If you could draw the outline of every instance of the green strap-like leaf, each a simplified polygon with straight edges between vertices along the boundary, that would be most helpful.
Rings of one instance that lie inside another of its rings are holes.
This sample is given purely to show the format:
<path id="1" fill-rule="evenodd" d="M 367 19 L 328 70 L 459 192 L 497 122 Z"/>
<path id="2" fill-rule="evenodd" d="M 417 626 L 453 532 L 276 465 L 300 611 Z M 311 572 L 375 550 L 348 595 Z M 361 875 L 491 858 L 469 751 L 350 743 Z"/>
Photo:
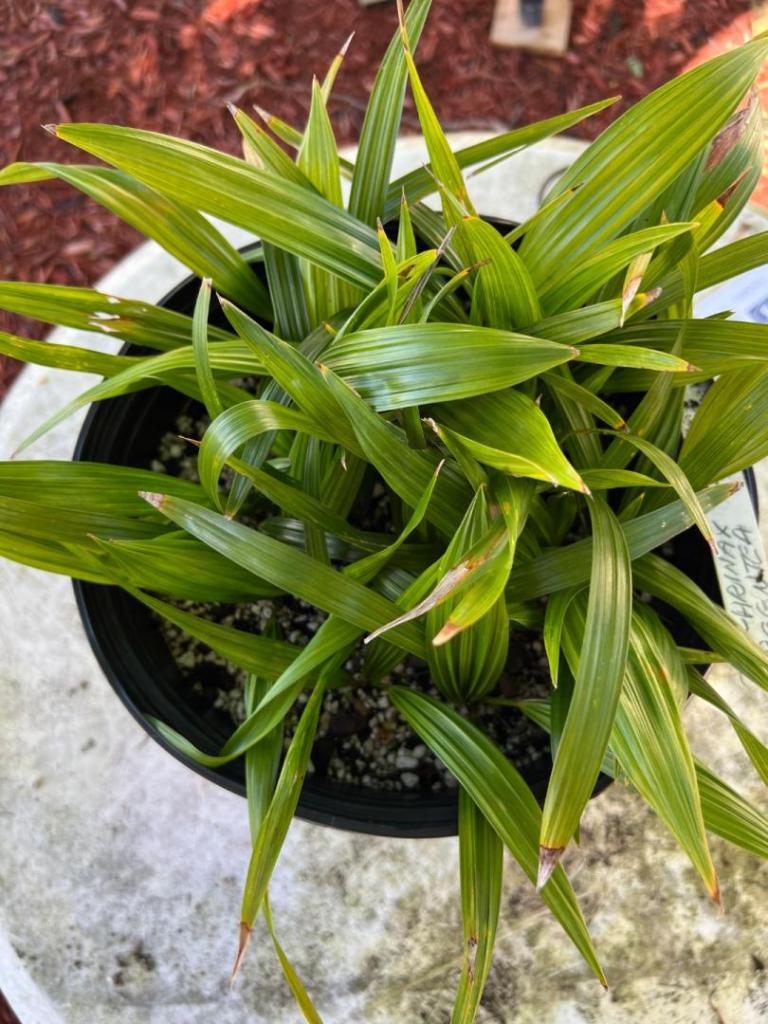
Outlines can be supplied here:
<path id="1" fill-rule="evenodd" d="M 461 169 L 480 164 L 490 166 L 537 142 L 564 131 L 616 102 L 617 96 L 569 112 L 561 115 L 512 130 L 455 151 L 454 156 Z M 384 215 L 385 222 L 396 217 L 402 194 L 405 193 L 408 203 L 413 204 L 438 190 L 435 178 L 437 171 L 431 163 L 405 174 L 391 183 L 388 189 Z M 414 49 L 415 44 L 410 36 Z"/>
<path id="2" fill-rule="evenodd" d="M 629 551 L 622 528 L 606 504 L 598 499 L 589 503 L 593 542 L 590 583 L 583 640 L 577 661 L 570 664 L 575 677 L 574 692 L 554 763 L 545 801 L 540 841 L 542 849 L 542 885 L 556 859 L 574 835 L 597 778 L 608 743 L 620 697 L 627 656 L 632 605 L 632 574 Z"/>
<path id="3" fill-rule="evenodd" d="M 706 836 L 693 759 L 684 730 L 680 710 L 686 694 L 686 678 L 685 669 L 672 639 L 653 612 L 640 604 L 633 615 L 629 655 L 621 696 L 610 743 L 623 773 L 664 822 L 691 860 L 713 900 L 719 900 L 718 883 Z"/>
<path id="4" fill-rule="evenodd" d="M 459 986 L 450 1024 L 474 1024 L 492 960 L 500 907 L 503 864 L 503 846 L 501 840 L 464 789 L 460 787 L 458 824 L 459 838 L 461 894 L 464 958 Z"/>
<path id="5" fill-rule="evenodd" d="M 698 786 L 707 829 L 739 847 L 768 861 L 768 818 L 728 785 L 706 766 L 697 760 L 696 767 Z"/>
<path id="6" fill-rule="evenodd" d="M 638 257 L 643 257 L 658 246 L 691 230 L 692 225 L 688 223 L 676 223 L 647 228 L 616 239 L 581 261 L 574 267 L 566 266 L 554 272 L 541 287 L 541 302 L 544 309 L 551 315 L 572 309 L 581 305 L 597 293 L 600 288 L 622 271 Z"/>
<path id="7" fill-rule="evenodd" d="M 564 456 L 545 415 L 529 397 L 515 390 L 508 390 L 502 393 L 479 396 L 471 401 L 460 401 L 438 406 L 434 409 L 435 417 L 443 429 L 448 429 L 457 441 L 478 461 L 507 473 L 538 479 L 584 492 L 585 486 L 579 475 Z"/>
<path id="8" fill-rule="evenodd" d="M 0 171 L 0 185 L 59 178 L 81 191 L 114 213 L 144 235 L 153 239 L 200 277 L 210 277 L 218 290 L 257 314 L 271 319 L 271 303 L 263 283 L 237 251 L 214 226 L 194 209 L 183 205 L 176 196 L 155 191 L 125 173 L 106 168 L 50 163 L 35 164 L 14 164 Z"/>
<path id="9" fill-rule="evenodd" d="M 706 642 L 728 659 L 734 667 L 763 688 L 768 690 L 768 656 L 750 636 L 717 604 L 710 599 L 684 572 L 655 555 L 647 554 L 635 563 L 635 577 L 638 585 L 682 613 Z"/>
<path id="10" fill-rule="evenodd" d="M 299 721 L 296 731 L 284 758 L 274 793 L 255 838 L 244 890 L 241 909 L 241 923 L 249 932 L 253 927 L 255 920 L 264 900 L 269 882 L 297 806 L 317 729 L 320 710 L 325 688 L 320 681 L 315 687 Z"/>
<path id="11" fill-rule="evenodd" d="M 457 244 L 468 263 L 482 263 L 477 272 L 473 293 L 472 309 L 474 322 L 510 330 L 523 329 L 541 320 L 542 316 L 538 296 L 525 266 L 515 249 L 488 223 L 476 217 L 467 217 L 460 222 L 457 232 Z"/>
<path id="12" fill-rule="evenodd" d="M 307 602 L 334 614 L 364 631 L 369 631 L 394 617 L 397 608 L 390 601 L 345 575 L 318 562 L 299 551 L 209 510 L 168 495 L 147 494 L 146 499 L 179 526 L 236 564 Z M 390 639 L 412 653 L 423 656 L 426 652 L 422 633 L 411 623 L 391 631 Z"/>
<path id="13" fill-rule="evenodd" d="M 723 374 L 708 391 L 692 420 L 679 456 L 679 465 L 695 488 L 723 478 L 755 464 L 768 455 L 768 365 L 764 364 L 759 369 L 750 367 Z"/>
<path id="14" fill-rule="evenodd" d="M 530 600 L 564 588 L 581 584 L 589 580 L 589 567 L 593 552 L 593 542 L 590 537 L 542 554 L 527 562 L 518 564 L 507 591 L 508 601 Z M 692 525 L 690 514 L 682 502 L 676 501 L 654 511 L 622 523 L 632 559 L 637 559 L 676 536 Z M 722 484 L 696 492 L 702 507 L 706 512 L 715 507 L 733 493 L 733 484 Z"/>
<path id="15" fill-rule="evenodd" d="M 109 354 L 75 346 L 45 341 L 38 341 L 17 336 L 0 331 L 0 354 L 23 362 L 76 372 L 90 373 L 107 377 L 116 375 L 136 364 L 138 360 L 134 357 Z"/>
<path id="16" fill-rule="evenodd" d="M 768 40 L 764 36 L 701 65 L 650 94 L 625 113 L 592 144 L 557 184 L 555 195 L 579 183 L 581 187 L 526 236 L 521 252 L 536 283 L 546 281 L 553 272 L 574 266 L 603 243 L 617 237 L 720 130 L 748 90 L 768 52 Z"/>
<path id="17" fill-rule="evenodd" d="M 483 733 L 451 708 L 419 692 L 396 686 L 390 689 L 390 699 L 412 728 L 431 748 L 454 775 L 532 882 L 536 880 L 538 857 L 538 840 L 541 812 L 530 790 L 515 768 Z M 603 984 L 605 980 L 573 892 L 561 867 L 557 867 L 548 886 L 541 891 L 542 898 Z"/>
<path id="18" fill-rule="evenodd" d="M 204 146 L 156 133 L 99 124 L 65 124 L 56 127 L 58 137 L 117 166 L 161 193 L 171 195 L 190 207 L 219 217 L 252 231 L 267 242 L 281 247 L 355 284 L 369 287 L 380 278 L 380 264 L 375 232 L 326 199 L 270 172 L 256 169 L 245 162 Z"/>
<path id="19" fill-rule="evenodd" d="M 192 318 L 167 309 L 117 297 L 86 288 L 24 282 L 4 281 L 0 283 L 0 308 L 47 323 L 108 335 L 124 341 L 163 351 L 191 344 Z M 218 328 L 211 327 L 208 334 L 211 341 L 231 340 L 231 334 Z"/>
<path id="20" fill-rule="evenodd" d="M 728 717 L 741 744 L 763 782 L 768 786 L 768 748 L 749 728 L 728 703 L 707 680 L 690 664 L 687 668 L 687 676 L 690 692 L 710 704 Z"/>
<path id="21" fill-rule="evenodd" d="M 439 323 L 416 323 L 375 329 L 345 336 L 343 341 L 332 344 L 324 358 L 324 363 L 342 377 L 378 410 L 383 411 L 430 402 L 451 401 L 500 390 L 529 379 L 554 366 L 575 358 L 576 350 L 568 346 L 488 327 Z"/>
<path id="22" fill-rule="evenodd" d="M 407 68 L 399 29 L 392 39 L 378 69 L 371 91 L 361 131 L 352 179 L 349 207 L 351 213 L 365 223 L 374 226 L 378 218 L 385 218 L 385 204 L 394 153 L 401 117 L 407 79 Z M 412 0 L 404 20 L 411 47 L 415 50 L 430 8 L 431 0 Z"/>
<path id="23" fill-rule="evenodd" d="M 211 294 L 211 279 L 204 279 L 199 291 L 194 310 L 192 332 L 192 342 L 199 388 L 209 416 L 212 420 L 222 412 L 223 408 L 211 367 L 209 353 L 208 324 Z"/>

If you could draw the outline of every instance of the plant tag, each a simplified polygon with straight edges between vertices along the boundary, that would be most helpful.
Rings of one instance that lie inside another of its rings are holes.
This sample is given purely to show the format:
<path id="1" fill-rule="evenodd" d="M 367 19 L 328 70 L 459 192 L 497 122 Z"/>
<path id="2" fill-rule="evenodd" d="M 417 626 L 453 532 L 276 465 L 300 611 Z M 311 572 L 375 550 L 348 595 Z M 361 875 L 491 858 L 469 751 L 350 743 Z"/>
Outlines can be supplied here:
<path id="1" fill-rule="evenodd" d="M 768 651 L 768 572 L 765 553 L 754 509 L 746 485 L 742 487 L 708 514 L 717 547 L 714 559 L 725 608 L 763 649 Z M 729 479 L 744 483 L 744 477 L 740 472 Z"/>

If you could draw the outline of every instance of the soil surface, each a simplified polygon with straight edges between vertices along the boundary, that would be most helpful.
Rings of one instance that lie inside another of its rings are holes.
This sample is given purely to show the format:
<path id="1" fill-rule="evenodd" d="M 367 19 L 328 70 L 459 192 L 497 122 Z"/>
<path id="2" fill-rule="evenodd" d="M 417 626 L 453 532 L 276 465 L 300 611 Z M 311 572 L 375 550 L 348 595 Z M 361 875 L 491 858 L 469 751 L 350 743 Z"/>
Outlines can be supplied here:
<path id="1" fill-rule="evenodd" d="M 456 788 L 455 778 L 410 728 L 389 701 L 387 690 L 391 684 L 412 687 L 442 700 L 425 662 L 409 656 L 371 683 L 365 648 L 360 640 L 346 660 L 344 686 L 329 688 L 324 700 L 309 771 L 331 781 L 380 790 L 439 793 Z M 247 674 L 161 616 L 152 616 L 178 669 L 178 700 L 209 719 L 212 711 L 228 732 L 244 721 Z M 300 648 L 309 643 L 327 617 L 316 608 L 290 596 L 236 605 L 172 602 L 184 610 L 228 627 L 258 634 L 273 633 Z M 482 702 L 458 709 L 495 742 L 518 768 L 524 772 L 549 754 L 549 736 L 515 708 Z M 550 689 L 549 668 L 539 634 L 516 628 L 512 634 L 506 669 L 492 695 L 513 698 L 546 698 Z M 162 435 L 148 468 L 197 482 L 196 449 L 181 438 L 203 436 L 208 420 L 187 411 L 176 420 L 175 429 Z M 351 520 L 362 529 L 391 532 L 388 497 L 383 485 L 374 483 L 367 497 L 353 509 Z M 302 694 L 285 719 L 284 745 L 287 750 L 309 693 Z M 240 520 L 255 523 L 271 510 L 245 507 Z M 370 651 L 375 659 L 383 653 L 374 643 Z"/>
<path id="2" fill-rule="evenodd" d="M 375 69 L 396 23 L 392 1 L 361 8 L 357 0 L 140 0 L 4 0 L 0 5 L 0 166 L 16 160 L 90 160 L 42 132 L 40 124 L 71 121 L 106 121 L 176 134 L 235 152 L 239 136 L 224 105 L 231 101 L 249 110 L 254 102 L 298 125 L 306 118 L 311 76 L 322 73 L 350 30 L 356 34 L 336 84 L 331 114 L 340 143 L 357 139 Z M 494 47 L 487 39 L 495 0 L 436 0 L 419 49 L 419 62 L 427 88 L 446 127 L 503 130 L 621 92 L 623 101 L 575 131 L 587 139 L 595 136 L 622 109 L 690 65 L 746 38 L 758 0 L 575 0 L 569 53 L 559 59 Z M 86 198 L 59 182 L 0 189 L 0 278 L 91 285 L 140 240 L 139 235 Z M 40 338 L 48 328 L 0 313 L 0 328 Z M 0 396 L 18 368 L 0 358 Z M 409 98 L 402 127 L 404 133 L 418 132 L 418 122 Z"/>

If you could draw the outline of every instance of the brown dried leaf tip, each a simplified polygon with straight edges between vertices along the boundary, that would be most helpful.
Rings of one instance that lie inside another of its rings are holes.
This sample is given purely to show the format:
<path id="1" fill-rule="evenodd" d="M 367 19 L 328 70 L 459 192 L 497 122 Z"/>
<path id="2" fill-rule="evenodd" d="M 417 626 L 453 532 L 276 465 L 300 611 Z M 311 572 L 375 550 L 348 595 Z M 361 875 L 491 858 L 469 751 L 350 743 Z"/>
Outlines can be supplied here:
<path id="1" fill-rule="evenodd" d="M 252 930 L 247 923 L 241 922 L 239 927 L 238 946 L 237 954 L 230 978 L 230 986 L 232 986 L 241 967 L 251 938 Z"/>
<path id="2" fill-rule="evenodd" d="M 563 847 L 557 848 L 553 848 L 541 845 L 539 848 L 539 866 L 536 887 L 539 891 L 546 885 L 558 864 L 561 857 L 564 851 Z"/>
<path id="3" fill-rule="evenodd" d="M 159 493 L 143 491 L 138 491 L 139 497 L 140 497 L 154 507 L 161 510 L 166 500 L 167 496 Z"/>

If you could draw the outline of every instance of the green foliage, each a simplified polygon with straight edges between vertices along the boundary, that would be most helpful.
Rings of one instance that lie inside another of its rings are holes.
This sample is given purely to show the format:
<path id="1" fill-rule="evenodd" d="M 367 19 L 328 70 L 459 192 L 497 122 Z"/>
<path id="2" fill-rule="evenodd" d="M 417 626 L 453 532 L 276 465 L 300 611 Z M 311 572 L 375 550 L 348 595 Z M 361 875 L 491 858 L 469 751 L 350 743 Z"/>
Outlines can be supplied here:
<path id="1" fill-rule="evenodd" d="M 760 128 L 755 103 L 738 112 L 768 49 L 762 36 L 665 85 L 622 116 L 578 159 L 537 214 L 504 236 L 476 214 L 463 171 L 487 166 L 604 108 L 610 100 L 453 152 L 419 76 L 414 54 L 431 2 L 413 0 L 386 52 L 371 94 L 355 164 L 340 157 L 326 105 L 346 47 L 312 89 L 303 132 L 264 114 L 265 127 L 233 108 L 243 159 L 157 133 L 105 125 L 67 124 L 53 129 L 59 138 L 111 165 L 15 164 L 0 172 L 0 186 L 58 177 L 101 203 L 185 262 L 202 280 L 193 317 L 80 288 L 0 281 L 0 308 L 134 345 L 120 355 L 0 333 L 0 351 L 39 364 L 104 377 L 36 430 L 27 444 L 82 406 L 162 384 L 202 403 L 211 421 L 199 443 L 197 484 L 123 466 L 14 460 L 0 464 L 0 555 L 40 568 L 119 587 L 249 674 L 245 720 L 217 753 L 204 752 L 161 722 L 156 727 L 189 757 L 212 768 L 244 757 L 253 843 L 243 902 L 239 964 L 257 918 L 263 914 L 281 968 L 306 1020 L 321 1019 L 277 938 L 268 899 L 269 881 L 296 807 L 327 688 L 361 685 L 348 669 L 349 655 L 367 641 L 362 673 L 374 687 L 405 657 L 431 675 L 441 699 L 401 686 L 388 688 L 392 704 L 458 779 L 464 958 L 452 1020 L 472 1024 L 491 963 L 500 902 L 503 846 L 511 852 L 599 980 L 605 980 L 578 901 L 558 859 L 575 835 L 599 771 L 618 773 L 652 808 L 685 851 L 713 899 L 718 893 L 707 830 L 766 858 L 768 824 L 761 813 L 692 756 L 681 715 L 683 700 L 704 700 L 723 714 L 764 782 L 768 777 L 766 745 L 695 669 L 702 652 L 678 646 L 661 618 L 637 597 L 648 593 L 688 621 L 716 656 L 767 690 L 768 657 L 690 578 L 654 551 L 693 525 L 709 540 L 708 513 L 733 491 L 724 478 L 768 454 L 768 327 L 692 318 L 693 292 L 768 262 L 766 234 L 705 251 L 736 218 L 761 170 Z M 471 720 L 472 704 L 497 697 L 509 647 L 529 631 L 543 636 L 553 693 L 511 703 L 552 733 L 554 767 L 542 812 L 517 769 Z M 306 646 L 219 625 L 178 606 L 180 600 L 245 603 L 287 595 L 307 601 L 329 616 Z M 431 163 L 391 182 L 392 156 L 409 82 Z M 682 440 L 682 385 L 717 377 Z M 262 243 L 239 255 L 208 220 L 210 214 L 250 230 Z M 391 530 L 363 524 L 373 487 L 389 501 Z M 282 754 L 284 717 L 305 701 L 296 731 Z M 421 203 L 437 192 L 442 213 Z"/>

